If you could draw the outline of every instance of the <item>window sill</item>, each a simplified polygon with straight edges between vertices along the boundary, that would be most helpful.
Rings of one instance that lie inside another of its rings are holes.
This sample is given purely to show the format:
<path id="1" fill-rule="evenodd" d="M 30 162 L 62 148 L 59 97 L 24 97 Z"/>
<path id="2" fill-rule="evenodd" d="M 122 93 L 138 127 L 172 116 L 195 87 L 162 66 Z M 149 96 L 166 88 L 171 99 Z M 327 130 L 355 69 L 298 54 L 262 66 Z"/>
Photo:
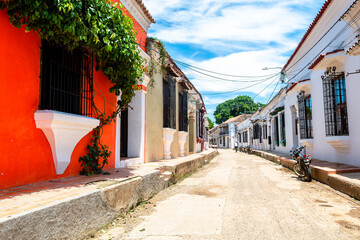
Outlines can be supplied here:
<path id="1" fill-rule="evenodd" d="M 34 118 L 35 118 L 36 127 L 41 129 L 44 133 L 48 140 L 52 151 L 56 172 L 58 174 L 63 174 L 70 162 L 71 156 L 74 149 L 77 143 L 87 134 L 94 128 L 98 126 L 100 122 L 98 119 L 96 119 L 79 115 L 71 114 L 49 110 L 38 110 L 35 114 Z"/>
<path id="2" fill-rule="evenodd" d="M 326 142 L 338 151 L 341 152 L 346 152 L 350 147 L 350 137 L 348 136 L 333 136 L 329 137 L 326 137 L 325 140 Z"/>
<path id="3" fill-rule="evenodd" d="M 313 150 L 313 146 L 314 142 L 312 138 L 308 138 L 310 139 L 300 139 L 302 145 L 306 146 L 306 148 L 311 150 L 312 148 Z"/>

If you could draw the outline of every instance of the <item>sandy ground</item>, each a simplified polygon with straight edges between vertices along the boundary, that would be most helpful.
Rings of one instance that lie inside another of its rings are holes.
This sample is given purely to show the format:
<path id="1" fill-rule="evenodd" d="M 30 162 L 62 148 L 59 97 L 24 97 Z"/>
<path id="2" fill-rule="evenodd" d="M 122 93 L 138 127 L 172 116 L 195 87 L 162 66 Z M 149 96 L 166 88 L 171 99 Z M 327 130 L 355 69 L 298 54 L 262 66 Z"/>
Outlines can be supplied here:
<path id="1" fill-rule="evenodd" d="M 236 153 L 231 150 L 220 150 L 220 155 L 207 165 L 191 176 L 163 191 L 148 202 L 141 203 L 137 208 L 106 226 L 90 239 L 122 239 L 126 240 L 135 239 L 158 240 L 204 239 L 318 239 L 360 239 L 360 203 L 320 183 L 314 181 L 310 183 L 303 182 L 296 177 L 293 172 L 273 163 L 256 156 L 242 153 Z"/>

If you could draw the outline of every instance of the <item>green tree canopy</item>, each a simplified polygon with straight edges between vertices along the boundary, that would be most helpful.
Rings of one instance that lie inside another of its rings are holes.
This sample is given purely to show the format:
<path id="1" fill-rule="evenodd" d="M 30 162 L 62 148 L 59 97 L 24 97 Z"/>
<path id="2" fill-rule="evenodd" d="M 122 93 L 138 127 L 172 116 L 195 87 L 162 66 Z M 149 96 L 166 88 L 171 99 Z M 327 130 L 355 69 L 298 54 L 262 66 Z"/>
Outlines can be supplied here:
<path id="1" fill-rule="evenodd" d="M 251 97 L 247 96 L 239 96 L 235 98 L 224 102 L 219 104 L 216 108 L 216 110 L 214 113 L 216 124 L 220 124 L 233 117 L 237 116 L 241 114 L 248 114 L 253 112 L 265 106 L 264 104 L 260 103 L 255 103 Z"/>
<path id="2" fill-rule="evenodd" d="M 214 126 L 214 122 L 208 117 L 207 117 L 209 124 L 209 129 L 212 129 Z"/>

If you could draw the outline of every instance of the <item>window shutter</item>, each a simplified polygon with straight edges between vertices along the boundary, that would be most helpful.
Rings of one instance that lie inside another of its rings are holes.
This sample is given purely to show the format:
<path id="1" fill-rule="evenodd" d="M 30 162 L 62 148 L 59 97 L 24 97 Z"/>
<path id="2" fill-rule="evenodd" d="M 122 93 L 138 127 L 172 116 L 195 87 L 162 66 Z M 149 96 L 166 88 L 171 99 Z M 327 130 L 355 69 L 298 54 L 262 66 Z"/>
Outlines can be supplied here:
<path id="1" fill-rule="evenodd" d="M 183 119 L 184 117 L 183 121 L 183 125 L 184 129 L 183 130 L 187 132 L 188 130 L 188 95 L 187 91 L 184 90 L 183 93 Z"/>

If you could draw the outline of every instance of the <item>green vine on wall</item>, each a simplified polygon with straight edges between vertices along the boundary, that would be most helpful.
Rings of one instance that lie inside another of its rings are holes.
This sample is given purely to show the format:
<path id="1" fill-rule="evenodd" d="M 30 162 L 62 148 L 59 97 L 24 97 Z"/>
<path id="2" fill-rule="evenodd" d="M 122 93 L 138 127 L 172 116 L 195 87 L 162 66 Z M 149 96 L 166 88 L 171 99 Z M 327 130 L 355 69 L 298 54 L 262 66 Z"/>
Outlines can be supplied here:
<path id="1" fill-rule="evenodd" d="M 153 88 L 155 85 L 155 74 L 158 74 L 157 65 L 160 64 L 161 70 L 161 71 L 166 72 L 166 60 L 168 55 L 163 42 L 156 38 L 152 38 L 148 37 L 147 39 L 146 46 L 147 51 L 150 56 L 150 61 L 149 66 L 147 70 L 147 75 L 149 76 L 150 80 L 148 84 L 149 89 Z M 156 46 L 153 45 L 156 44 Z"/>
<path id="2" fill-rule="evenodd" d="M 109 91 L 119 96 L 121 92 L 121 98 L 117 103 L 116 109 L 110 116 L 106 116 L 102 113 L 98 114 L 100 121 L 100 125 L 94 129 L 94 134 L 92 144 L 88 146 L 89 154 L 79 159 L 83 162 L 84 170 L 81 172 L 88 175 L 102 173 L 102 169 L 111 153 L 108 148 L 100 143 L 100 138 L 103 126 L 107 125 L 114 121 L 119 113 L 127 108 L 135 93 L 133 86 L 137 86 L 137 80 L 141 78 L 144 71 L 142 64 L 143 60 L 140 55 L 136 38 L 136 33 L 133 29 L 132 20 L 123 13 L 119 4 L 115 4 L 108 0 L 15 0 L 13 1 L 4 1 L 0 2 L 0 10 L 6 10 L 8 14 L 10 23 L 17 28 L 24 26 L 26 32 L 37 32 L 39 37 L 59 46 L 65 47 L 70 51 L 79 48 L 88 50 L 93 56 L 97 64 L 96 66 L 97 70 L 101 70 L 113 84 Z M 99 159 L 103 160 L 102 164 L 99 164 Z"/>

